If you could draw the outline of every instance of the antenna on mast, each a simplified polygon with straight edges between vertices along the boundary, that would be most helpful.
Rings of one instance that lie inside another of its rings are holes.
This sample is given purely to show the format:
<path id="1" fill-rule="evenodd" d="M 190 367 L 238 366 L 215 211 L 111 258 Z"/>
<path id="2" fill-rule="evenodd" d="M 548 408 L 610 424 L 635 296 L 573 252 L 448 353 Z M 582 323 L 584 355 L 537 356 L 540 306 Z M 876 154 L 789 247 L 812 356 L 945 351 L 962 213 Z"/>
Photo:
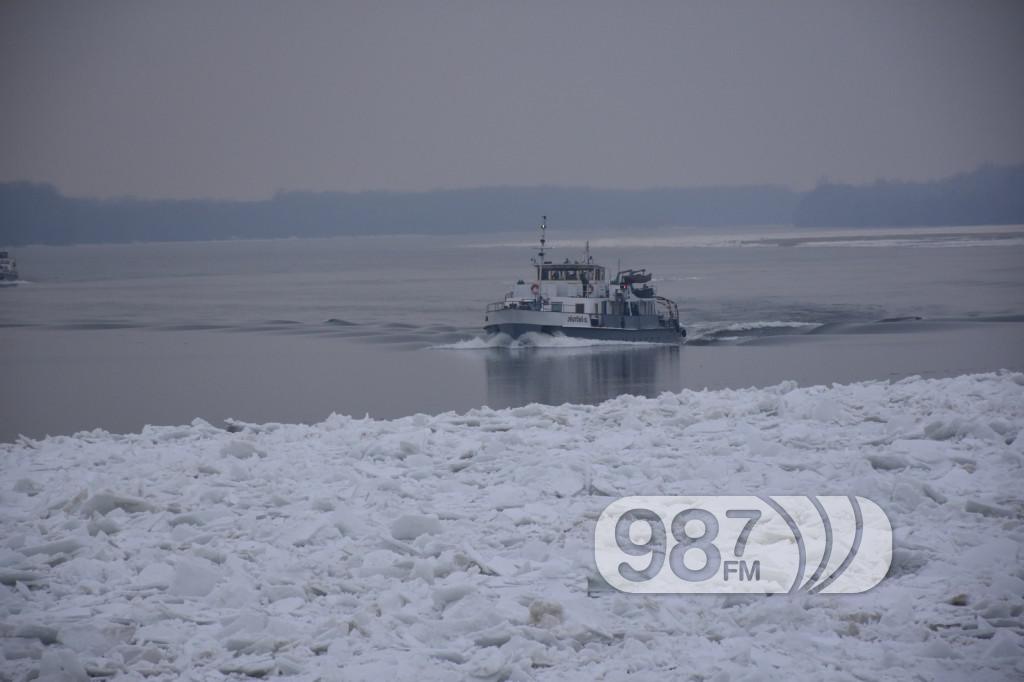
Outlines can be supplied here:
<path id="1" fill-rule="evenodd" d="M 540 244 L 540 249 L 539 256 L 542 265 L 544 263 L 545 251 L 546 237 L 545 239 L 546 229 L 546 216 L 542 216 L 542 222 L 540 226 L 541 231 Z"/>
<path id="2" fill-rule="evenodd" d="M 592 258 L 590 254 L 589 240 L 587 240 L 585 246 L 585 264 L 592 264 Z"/>

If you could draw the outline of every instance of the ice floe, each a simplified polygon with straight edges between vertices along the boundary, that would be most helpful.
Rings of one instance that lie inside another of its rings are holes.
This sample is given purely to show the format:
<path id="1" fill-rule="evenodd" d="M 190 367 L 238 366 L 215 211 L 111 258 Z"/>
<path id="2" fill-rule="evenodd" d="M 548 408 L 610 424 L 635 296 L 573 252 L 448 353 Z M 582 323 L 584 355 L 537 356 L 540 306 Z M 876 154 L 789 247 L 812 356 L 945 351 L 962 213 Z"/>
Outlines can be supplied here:
<path id="1" fill-rule="evenodd" d="M 596 406 L 531 406 L 381 421 L 334 415 L 317 425 L 233 424 L 229 432 L 202 421 L 119 436 L 99 431 L 0 445 L 0 651 L 4 678 L 19 679 L 294 677 L 298 679 L 624 679 L 760 680 L 785 674 L 787 680 L 863 679 L 1006 680 L 1024 677 L 1024 375 L 995 374 L 800 388 L 791 382 L 760 389 L 667 393 L 652 399 L 623 396 Z M 597 515 L 611 500 L 628 494 L 861 494 L 885 508 L 895 531 L 893 567 L 879 586 L 859 596 L 651 596 L 619 594 L 595 579 L 591 537 Z"/>

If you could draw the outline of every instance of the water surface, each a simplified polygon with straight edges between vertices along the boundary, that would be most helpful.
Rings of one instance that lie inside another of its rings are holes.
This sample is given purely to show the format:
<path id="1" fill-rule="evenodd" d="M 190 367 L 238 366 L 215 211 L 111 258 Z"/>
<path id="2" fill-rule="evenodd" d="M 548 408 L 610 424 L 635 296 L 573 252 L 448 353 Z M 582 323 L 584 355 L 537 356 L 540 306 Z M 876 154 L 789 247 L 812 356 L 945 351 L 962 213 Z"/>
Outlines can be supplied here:
<path id="1" fill-rule="evenodd" d="M 808 384 L 1024 368 L 1024 231 L 1020 228 L 824 231 L 745 228 L 741 231 L 667 230 L 639 235 L 590 235 L 594 257 L 607 266 L 651 268 L 661 294 L 676 299 L 690 336 L 686 346 L 584 346 L 556 341 L 543 348 L 508 347 L 481 338 L 482 310 L 519 277 L 527 277 L 533 235 L 356 237 L 334 239 L 34 247 L 17 249 L 25 284 L 0 290 L 0 340 L 7 387 L 0 399 L 0 440 L 96 428 L 133 432 L 148 423 L 185 423 L 198 416 L 218 424 L 229 418 L 250 421 L 319 421 L 332 412 L 387 417 L 529 403 L 598 402 L 623 393 L 654 395 L 669 390 L 766 385 L 789 379 Z M 555 258 L 580 256 L 584 235 L 568 234 L 554 242 Z"/>

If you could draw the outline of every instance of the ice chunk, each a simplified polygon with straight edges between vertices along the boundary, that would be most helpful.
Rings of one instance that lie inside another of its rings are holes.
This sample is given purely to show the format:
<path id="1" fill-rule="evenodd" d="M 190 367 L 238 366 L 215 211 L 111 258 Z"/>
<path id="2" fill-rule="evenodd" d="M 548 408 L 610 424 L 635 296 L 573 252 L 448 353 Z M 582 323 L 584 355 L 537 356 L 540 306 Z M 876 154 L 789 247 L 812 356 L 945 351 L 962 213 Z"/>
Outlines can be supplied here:
<path id="1" fill-rule="evenodd" d="M 266 630 L 269 620 L 266 614 L 253 611 L 248 611 L 240 614 L 236 617 L 222 629 L 218 636 L 221 639 L 226 640 L 241 633 L 260 633 Z"/>
<path id="2" fill-rule="evenodd" d="M 235 579 L 218 583 L 217 587 L 206 597 L 211 603 L 237 609 L 246 607 L 259 601 L 259 595 L 247 581 Z"/>
<path id="3" fill-rule="evenodd" d="M 210 593 L 220 578 L 220 574 L 215 564 L 205 560 L 194 558 L 183 558 L 178 561 L 174 569 L 174 575 L 171 585 L 171 592 L 179 596 L 202 597 Z"/>
<path id="4" fill-rule="evenodd" d="M 529 618 L 531 624 L 549 627 L 562 623 L 564 616 L 562 604 L 552 601 L 538 599 L 531 602 L 529 606 Z"/>
<path id="5" fill-rule="evenodd" d="M 990 517 L 1011 518 L 1015 516 L 1014 512 L 1010 510 L 978 502 L 970 499 L 965 505 L 965 511 Z"/>
<path id="6" fill-rule="evenodd" d="M 95 536 L 102 532 L 108 535 L 113 535 L 121 530 L 120 524 L 110 516 L 102 516 L 98 514 L 94 514 L 87 524 L 87 531 L 91 536 Z"/>
<path id="7" fill-rule="evenodd" d="M 1001 629 L 995 633 L 990 645 L 985 654 L 985 659 L 1006 659 L 1021 660 L 1024 655 L 1024 649 L 1021 636 L 1009 630 Z"/>
<path id="8" fill-rule="evenodd" d="M 329 525 L 325 522 L 315 520 L 307 521 L 289 529 L 282 535 L 282 541 L 288 544 L 301 547 L 310 544 L 318 533 Z"/>
<path id="9" fill-rule="evenodd" d="M 8 662 L 8 666 L 12 665 L 10 662 L 20 659 L 40 659 L 44 650 L 44 646 L 35 640 L 7 638 L 2 638 L 0 641 L 0 655 Z"/>
<path id="10" fill-rule="evenodd" d="M 290 597 L 279 600 L 272 603 L 271 608 L 272 612 L 278 614 L 286 614 L 291 613 L 300 609 L 304 606 L 306 600 L 302 597 Z"/>
<path id="11" fill-rule="evenodd" d="M 180 514 L 170 519 L 168 522 L 171 527 L 175 527 L 181 525 L 201 526 L 218 517 L 217 513 L 208 511 L 204 512 L 192 512 Z"/>
<path id="12" fill-rule="evenodd" d="M 13 490 L 24 494 L 28 496 L 35 496 L 42 490 L 41 486 L 36 482 L 30 479 L 22 478 L 17 481 L 13 486 Z"/>
<path id="13" fill-rule="evenodd" d="M 425 534 L 437 534 L 441 532 L 442 528 L 440 521 L 436 515 L 417 515 L 409 514 L 400 517 L 393 521 L 390 527 L 392 537 L 398 540 L 413 540 Z"/>
<path id="14" fill-rule="evenodd" d="M 946 421 L 938 420 L 927 424 L 924 428 L 924 435 L 933 440 L 947 440 L 969 436 L 989 440 L 1002 440 L 1002 436 L 988 424 L 978 421 L 973 421 L 957 416 Z"/>
<path id="15" fill-rule="evenodd" d="M 229 472 L 228 473 L 231 480 L 237 482 L 242 482 L 250 480 L 252 476 L 251 470 L 245 466 L 240 462 L 233 462 L 229 468 Z"/>
<path id="16" fill-rule="evenodd" d="M 303 667 L 300 662 L 289 656 L 285 655 L 280 655 L 275 658 L 276 669 L 278 673 L 283 676 L 288 676 L 297 675 L 303 672 Z"/>
<path id="17" fill-rule="evenodd" d="M 442 587 L 435 589 L 432 595 L 433 604 L 437 609 L 442 610 L 449 604 L 459 600 L 473 592 L 475 588 L 470 584 L 456 584 Z"/>
<path id="18" fill-rule="evenodd" d="M 329 498 L 321 497 L 312 501 L 312 506 L 314 510 L 322 512 L 332 512 L 335 508 L 335 501 Z"/>
<path id="19" fill-rule="evenodd" d="M 938 504 L 944 504 L 948 501 L 947 497 L 932 486 L 928 484 L 924 484 L 922 488 L 924 494 Z"/>
<path id="20" fill-rule="evenodd" d="M 157 562 L 148 565 L 140 572 L 135 581 L 135 584 L 140 587 L 156 587 L 165 588 L 169 587 L 175 578 L 175 569 L 166 563 Z"/>
<path id="21" fill-rule="evenodd" d="M 435 574 L 435 563 L 433 559 L 416 559 L 410 572 L 410 578 L 418 578 L 429 584 L 434 582 Z"/>
<path id="22" fill-rule="evenodd" d="M 931 658 L 954 658 L 956 654 L 948 642 L 938 639 L 932 639 L 923 646 L 921 650 L 921 655 Z"/>
<path id="23" fill-rule="evenodd" d="M 494 509 L 500 510 L 521 507 L 525 505 L 528 500 L 520 486 L 508 485 L 499 485 L 487 490 L 487 500 Z"/>
<path id="24" fill-rule="evenodd" d="M 23 625 L 16 628 L 13 633 L 15 637 L 30 639 L 35 639 L 46 645 L 51 645 L 58 642 L 58 632 L 55 628 L 43 625 Z"/>
<path id="25" fill-rule="evenodd" d="M 81 621 L 62 624 L 60 632 L 60 643 L 81 655 L 104 656 L 115 647 L 126 644 L 134 635 L 136 630 L 135 626 L 106 622 L 92 618 Z M 83 660 L 88 672 L 90 666 L 90 660 Z"/>
<path id="26" fill-rule="evenodd" d="M 129 513 L 152 511 L 154 507 L 149 503 L 140 499 L 122 496 L 107 492 L 102 492 L 94 495 L 85 501 L 81 509 L 82 516 L 90 517 L 95 513 L 102 515 L 107 514 L 115 509 L 121 509 Z"/>
<path id="27" fill-rule="evenodd" d="M 361 534 L 365 531 L 366 525 L 361 514 L 355 510 L 345 507 L 339 508 L 330 515 L 330 522 L 337 528 L 339 532 L 346 536 L 353 537 Z"/>
<path id="28" fill-rule="evenodd" d="M 872 467 L 877 470 L 888 471 L 903 469 L 909 467 L 909 461 L 903 455 L 883 453 L 885 454 L 873 454 L 866 456 Z"/>
<path id="29" fill-rule="evenodd" d="M 28 547 L 21 550 L 25 556 L 31 556 L 37 554 L 44 554 L 51 555 L 63 553 L 71 554 L 84 546 L 79 540 L 72 538 L 65 539 Z"/>
<path id="30" fill-rule="evenodd" d="M 32 583 L 37 582 L 43 579 L 43 575 L 33 571 L 4 568 L 0 568 L 0 584 L 11 586 L 17 583 Z"/>
<path id="31" fill-rule="evenodd" d="M 248 441 L 236 440 L 226 443 L 221 449 L 221 454 L 225 456 L 231 456 L 240 459 L 247 459 L 253 457 L 266 457 L 266 453 L 259 449 Z"/>
<path id="32" fill-rule="evenodd" d="M 49 649 L 42 654 L 39 670 L 39 679 L 49 682 L 89 682 L 89 677 L 84 667 L 73 651 L 66 649 Z"/>
<path id="33" fill-rule="evenodd" d="M 262 591 L 267 597 L 270 602 L 275 602 L 283 599 L 294 598 L 305 599 L 305 592 L 300 586 L 290 584 L 284 585 L 272 585 L 264 587 Z"/>
<path id="34" fill-rule="evenodd" d="M 260 678 L 269 676 L 276 671 L 277 667 L 274 658 L 268 655 L 262 656 L 247 656 L 234 659 L 221 665 L 219 671 L 225 674 L 242 674 L 251 677 L 258 677 Z"/>

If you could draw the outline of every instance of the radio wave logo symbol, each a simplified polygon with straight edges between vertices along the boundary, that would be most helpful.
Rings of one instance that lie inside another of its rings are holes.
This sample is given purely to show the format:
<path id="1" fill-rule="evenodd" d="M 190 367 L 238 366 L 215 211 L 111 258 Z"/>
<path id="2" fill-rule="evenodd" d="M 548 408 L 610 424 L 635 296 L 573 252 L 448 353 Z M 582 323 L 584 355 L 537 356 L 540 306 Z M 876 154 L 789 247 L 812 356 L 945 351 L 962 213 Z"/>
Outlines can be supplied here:
<path id="1" fill-rule="evenodd" d="M 884 511 L 869 499 L 853 496 L 640 496 L 617 499 L 602 512 L 595 527 L 595 560 L 601 576 L 615 589 L 636 593 L 765 593 L 799 592 L 831 594 L 864 592 L 879 583 L 887 573 L 892 559 L 892 527 Z"/>

